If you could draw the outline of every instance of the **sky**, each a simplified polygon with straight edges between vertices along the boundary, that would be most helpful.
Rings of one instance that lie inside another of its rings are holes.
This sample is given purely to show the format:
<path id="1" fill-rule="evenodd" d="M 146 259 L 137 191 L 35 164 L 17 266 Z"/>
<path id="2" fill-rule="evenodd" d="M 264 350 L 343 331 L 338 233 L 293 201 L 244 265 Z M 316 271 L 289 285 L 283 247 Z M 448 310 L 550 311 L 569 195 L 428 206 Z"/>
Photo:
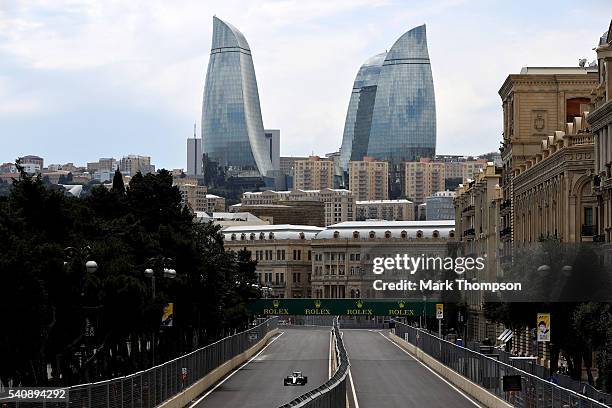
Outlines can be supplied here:
<path id="1" fill-rule="evenodd" d="M 425 1 L 375 0 L 226 0 L 222 1 L 182 0 L 79 1 L 65 0 L 0 0 L 0 162 L 12 161 L 20 155 L 35 154 L 45 158 L 45 164 L 74 162 L 81 165 L 102 157 L 119 157 L 129 154 L 149 155 L 157 168 L 186 168 L 186 139 L 192 136 L 194 122 L 199 135 L 203 87 L 210 51 L 213 14 L 232 24 L 244 34 L 252 50 L 265 128 L 281 129 L 281 156 L 321 155 L 339 150 L 352 84 L 358 69 L 367 58 L 389 49 L 403 33 L 418 25 L 426 23 L 437 110 L 437 153 L 473 155 L 498 150 L 502 129 L 502 111 L 498 91 L 508 74 L 518 73 L 523 66 L 577 66 L 579 58 L 595 59 L 594 47 L 612 19 L 611 1 L 469 1 L 453 0 Z"/>

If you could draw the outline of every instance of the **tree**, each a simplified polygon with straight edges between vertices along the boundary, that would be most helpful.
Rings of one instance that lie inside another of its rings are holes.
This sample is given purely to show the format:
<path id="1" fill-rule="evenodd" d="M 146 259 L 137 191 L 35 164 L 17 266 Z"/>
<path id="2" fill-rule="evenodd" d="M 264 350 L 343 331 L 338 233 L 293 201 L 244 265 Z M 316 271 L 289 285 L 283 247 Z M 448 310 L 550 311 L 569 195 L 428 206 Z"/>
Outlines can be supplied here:
<path id="1" fill-rule="evenodd" d="M 123 179 L 123 176 L 119 169 L 120 168 L 117 168 L 114 174 L 111 191 L 118 194 L 123 195 L 124 195 L 126 191 Z"/>
<path id="2" fill-rule="evenodd" d="M 163 306 L 172 301 L 175 307 L 175 325 L 157 336 L 156 363 L 167 360 L 247 325 L 246 301 L 258 295 L 249 286 L 254 279 L 254 266 L 248 255 L 226 252 L 218 225 L 195 223 L 191 212 L 182 205 L 180 193 L 172 184 L 172 175 L 164 169 L 157 174 L 136 174 L 126 189 L 119 172 L 115 172 L 117 181 L 110 191 L 103 186 L 95 186 L 85 199 L 69 197 L 45 185 L 41 179 L 23 173 L 13 183 L 9 197 L 0 198 L 0 306 L 11 322 L 10 330 L 0 332 L 0 380 L 23 385 L 47 385 L 47 364 L 51 364 L 55 384 L 66 385 L 124 375 L 149 367 L 152 362 L 152 350 L 138 346 L 151 341 L 159 333 Z M 155 298 L 151 293 L 150 280 L 143 275 L 150 258 L 162 255 L 173 260 L 173 266 L 178 272 L 175 280 L 157 279 Z M 68 247 L 90 248 L 90 254 L 68 258 L 64 249 Z M 93 275 L 85 271 L 84 262 L 90 259 L 97 261 L 98 269 Z M 81 361 L 76 357 L 77 351 L 83 353 Z"/>

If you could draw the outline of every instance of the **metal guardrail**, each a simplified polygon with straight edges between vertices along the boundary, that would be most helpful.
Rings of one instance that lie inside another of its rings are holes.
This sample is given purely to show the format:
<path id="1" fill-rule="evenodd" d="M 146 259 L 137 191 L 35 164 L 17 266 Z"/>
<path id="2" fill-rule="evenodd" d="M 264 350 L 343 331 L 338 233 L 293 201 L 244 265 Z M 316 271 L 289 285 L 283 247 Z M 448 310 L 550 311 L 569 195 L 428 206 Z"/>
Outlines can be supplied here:
<path id="1" fill-rule="evenodd" d="M 135 407 L 142 408 L 152 408 L 181 392 L 201 379 L 215 369 L 236 356 L 242 353 L 257 343 L 270 331 L 277 328 L 277 318 L 273 317 L 245 331 L 229 336 L 177 358 L 151 368 L 126 376 L 94 383 L 72 386 L 67 388 L 67 398 L 65 402 L 53 402 L 39 403 L 31 402 L 9 403 L 7 407 L 42 407 L 65 408 L 80 407 L 119 408 Z"/>
<path id="2" fill-rule="evenodd" d="M 346 380 L 350 365 L 347 353 L 340 334 L 337 319 L 334 319 L 332 330 L 335 336 L 336 354 L 338 361 L 338 368 L 331 378 L 325 383 L 311 391 L 300 396 L 288 403 L 278 408 L 290 408 L 294 407 L 307 408 L 346 408 Z"/>
<path id="3" fill-rule="evenodd" d="M 439 338 L 424 331 L 396 321 L 395 334 L 415 346 L 447 367 L 458 373 L 514 406 L 521 408 L 607 408 L 605 404 L 545 380 L 527 372 L 496 359 Z M 503 392 L 503 376 L 521 376 L 521 391 Z"/>

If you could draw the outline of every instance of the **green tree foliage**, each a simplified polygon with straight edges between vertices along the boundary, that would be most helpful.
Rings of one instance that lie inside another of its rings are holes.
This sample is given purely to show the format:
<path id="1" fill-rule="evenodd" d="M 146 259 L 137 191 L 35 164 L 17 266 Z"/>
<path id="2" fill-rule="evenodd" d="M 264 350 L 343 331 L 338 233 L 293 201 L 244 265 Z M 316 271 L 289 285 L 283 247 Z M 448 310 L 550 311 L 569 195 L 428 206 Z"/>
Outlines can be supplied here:
<path id="1" fill-rule="evenodd" d="M 248 322 L 247 300 L 258 295 L 251 284 L 255 282 L 255 266 L 247 252 L 226 252 L 218 226 L 194 222 L 191 212 L 182 206 L 180 192 L 172 184 L 172 175 L 164 169 L 157 174 L 136 174 L 126 189 L 118 171 L 111 190 L 97 185 L 84 200 L 66 196 L 45 186 L 41 179 L 22 174 L 13 184 L 10 195 L 0 199 L 0 308 L 7 318 L 0 334 L 0 381 L 26 385 L 71 384 L 127 374 L 151 366 L 154 357 L 151 343 L 155 341 L 155 363 L 164 361 L 246 326 Z M 151 267 L 149 259 L 159 256 L 170 258 L 177 273 L 176 279 L 164 279 L 161 273 L 157 274 L 155 298 L 152 293 L 151 280 L 143 275 L 144 269 Z M 174 305 L 174 327 L 160 327 L 163 307 L 171 301 Z M 93 274 L 86 271 L 86 260 L 95 260 L 99 268 Z M 52 379 L 47 380 L 47 363 L 52 367 Z M 69 257 L 66 247 L 76 248 Z"/>

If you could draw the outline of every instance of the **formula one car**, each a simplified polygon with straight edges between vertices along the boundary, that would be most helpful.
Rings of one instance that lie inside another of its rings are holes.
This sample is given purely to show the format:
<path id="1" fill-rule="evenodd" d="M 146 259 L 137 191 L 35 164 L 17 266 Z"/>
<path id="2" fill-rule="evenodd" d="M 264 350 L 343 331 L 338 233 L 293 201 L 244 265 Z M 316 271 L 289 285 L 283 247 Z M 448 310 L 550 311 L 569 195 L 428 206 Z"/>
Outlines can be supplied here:
<path id="1" fill-rule="evenodd" d="M 294 371 L 292 374 L 284 378 L 284 386 L 301 386 L 306 385 L 307 381 L 307 376 L 303 376 L 301 371 Z"/>

